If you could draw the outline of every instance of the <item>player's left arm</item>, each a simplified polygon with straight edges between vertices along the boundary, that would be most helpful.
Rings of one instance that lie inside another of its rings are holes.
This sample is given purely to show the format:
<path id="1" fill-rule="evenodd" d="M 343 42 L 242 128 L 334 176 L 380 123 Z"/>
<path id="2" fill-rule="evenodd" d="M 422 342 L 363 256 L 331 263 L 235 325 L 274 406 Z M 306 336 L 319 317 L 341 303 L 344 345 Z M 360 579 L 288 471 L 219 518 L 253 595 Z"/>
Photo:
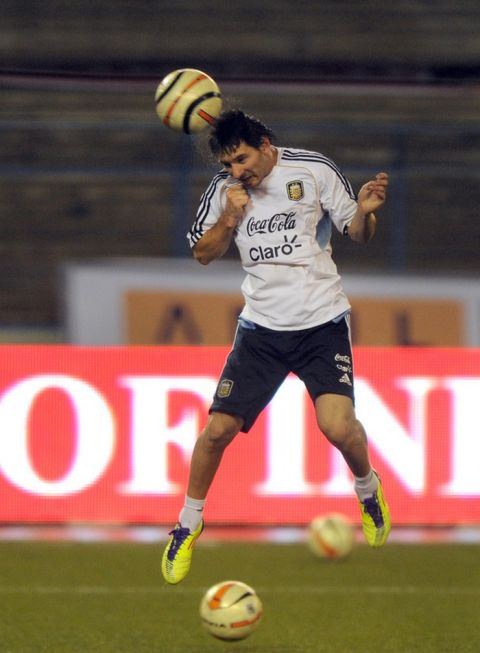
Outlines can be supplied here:
<path id="1" fill-rule="evenodd" d="M 375 234 L 376 228 L 376 217 L 374 212 L 384 204 L 386 197 L 386 192 L 388 184 L 388 176 L 386 172 L 382 172 L 377 174 L 374 178 L 362 186 L 358 194 L 357 209 L 353 218 L 348 227 L 347 232 L 351 239 L 360 243 L 366 243 L 370 241 Z"/>

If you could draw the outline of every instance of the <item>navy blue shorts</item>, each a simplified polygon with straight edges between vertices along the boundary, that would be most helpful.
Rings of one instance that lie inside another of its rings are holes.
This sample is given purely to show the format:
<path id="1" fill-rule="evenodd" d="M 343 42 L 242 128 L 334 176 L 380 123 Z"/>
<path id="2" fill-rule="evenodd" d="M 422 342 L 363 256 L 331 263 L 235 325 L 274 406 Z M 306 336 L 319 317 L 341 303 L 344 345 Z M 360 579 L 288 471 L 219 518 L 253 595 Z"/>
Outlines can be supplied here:
<path id="1" fill-rule="evenodd" d="M 313 403 L 319 395 L 329 393 L 347 396 L 354 400 L 353 371 L 348 316 L 319 326 L 297 331 L 279 331 L 266 328 L 240 318 L 233 346 L 220 377 L 210 412 L 220 412 L 244 418 L 242 432 L 248 432 L 261 412 L 270 401 L 290 371 L 295 374 L 304 382 Z"/>

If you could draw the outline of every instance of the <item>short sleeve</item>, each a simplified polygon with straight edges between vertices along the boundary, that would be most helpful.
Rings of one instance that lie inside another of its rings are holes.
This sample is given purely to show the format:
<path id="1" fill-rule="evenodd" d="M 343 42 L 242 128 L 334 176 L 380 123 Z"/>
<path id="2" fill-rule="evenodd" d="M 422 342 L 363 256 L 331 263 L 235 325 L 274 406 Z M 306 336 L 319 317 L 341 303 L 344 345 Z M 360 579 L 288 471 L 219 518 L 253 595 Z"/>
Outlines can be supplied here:
<path id="1" fill-rule="evenodd" d="M 350 183 L 333 162 L 325 157 L 319 168 L 319 192 L 321 205 L 323 210 L 328 213 L 331 220 L 338 230 L 343 234 L 345 233 L 354 216 L 357 209 L 357 198 Z"/>
<path id="2" fill-rule="evenodd" d="M 222 201 L 222 190 L 225 184 L 225 180 L 229 177 L 229 173 L 225 172 L 221 172 L 214 177 L 208 187 L 202 195 L 200 201 L 195 220 L 191 228 L 187 234 L 187 239 L 191 248 L 201 239 L 205 232 L 209 230 L 218 220 L 223 210 Z"/>

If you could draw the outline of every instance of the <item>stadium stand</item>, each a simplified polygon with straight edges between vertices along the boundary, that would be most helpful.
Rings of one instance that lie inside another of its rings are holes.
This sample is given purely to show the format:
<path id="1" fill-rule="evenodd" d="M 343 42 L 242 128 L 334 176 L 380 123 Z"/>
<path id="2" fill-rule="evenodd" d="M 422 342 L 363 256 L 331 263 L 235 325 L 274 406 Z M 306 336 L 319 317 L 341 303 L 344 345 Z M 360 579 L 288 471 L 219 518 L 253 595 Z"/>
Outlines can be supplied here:
<path id="1" fill-rule="evenodd" d="M 375 3 L 325 2 L 318 6 L 303 2 L 251 2 L 248 9 L 210 2 L 161 4 L 149 2 L 118 2 L 114 7 L 90 0 L 79 6 L 48 0 L 44 3 L 3 1 L 0 11 L 0 54 L 2 58 L 0 122 L 1 139 L 0 188 L 2 202 L 0 276 L 0 324 L 60 324 L 60 272 L 63 262 L 104 257 L 189 256 L 184 235 L 211 170 L 205 165 L 201 141 L 167 131 L 154 115 L 153 96 L 157 81 L 172 68 L 187 66 L 203 67 L 219 78 L 229 106 L 240 105 L 272 125 L 283 144 L 319 150 L 341 165 L 356 187 L 373 172 L 386 168 L 392 179 L 388 206 L 384 209 L 378 237 L 366 248 L 359 248 L 345 239 L 335 238 L 336 259 L 343 270 L 369 270 L 381 272 L 443 271 L 478 274 L 480 145 L 480 92 L 473 79 L 480 60 L 478 4 L 467 0 L 462 6 L 442 0 L 435 5 L 411 0 L 380 8 Z M 375 5 L 376 21 L 368 19 Z M 204 16 L 209 16 L 208 27 L 202 28 Z"/>
<path id="2" fill-rule="evenodd" d="M 29 66 L 86 70 L 153 72 L 161 61 L 169 68 L 189 65 L 193 59 L 216 75 L 251 78 L 252 74 L 296 78 L 318 78 L 319 74 L 351 76 L 384 75 L 389 78 L 416 75 L 437 77 L 468 75 L 479 65 L 479 14 L 477 0 L 465 0 L 460 4 L 451 0 L 438 0 L 434 3 L 412 0 L 380 4 L 374 1 L 326 0 L 318 4 L 305 0 L 251 0 L 247 5 L 208 0 L 197 2 L 186 0 L 158 3 L 151 0 L 119 1 L 113 6 L 99 0 L 85 0 L 81 3 L 66 3 L 59 0 L 3 0 L 0 12 L 1 24 L 0 54 L 4 67 L 16 67 L 28 61 Z"/>

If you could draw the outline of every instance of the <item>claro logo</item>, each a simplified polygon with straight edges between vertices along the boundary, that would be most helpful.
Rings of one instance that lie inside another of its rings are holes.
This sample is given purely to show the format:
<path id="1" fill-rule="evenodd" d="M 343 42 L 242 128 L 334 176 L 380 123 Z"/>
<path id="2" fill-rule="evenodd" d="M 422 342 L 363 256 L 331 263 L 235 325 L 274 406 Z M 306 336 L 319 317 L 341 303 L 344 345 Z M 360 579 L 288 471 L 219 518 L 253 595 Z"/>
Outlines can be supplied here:
<path id="1" fill-rule="evenodd" d="M 296 242 L 297 240 L 297 235 L 294 235 L 290 242 L 285 234 L 284 238 L 284 242 L 278 245 L 272 246 L 259 246 L 250 248 L 249 252 L 251 260 L 255 262 L 260 260 L 262 261 L 279 258 L 281 256 L 289 256 L 293 254 L 295 248 L 301 247 L 301 244 Z"/>

